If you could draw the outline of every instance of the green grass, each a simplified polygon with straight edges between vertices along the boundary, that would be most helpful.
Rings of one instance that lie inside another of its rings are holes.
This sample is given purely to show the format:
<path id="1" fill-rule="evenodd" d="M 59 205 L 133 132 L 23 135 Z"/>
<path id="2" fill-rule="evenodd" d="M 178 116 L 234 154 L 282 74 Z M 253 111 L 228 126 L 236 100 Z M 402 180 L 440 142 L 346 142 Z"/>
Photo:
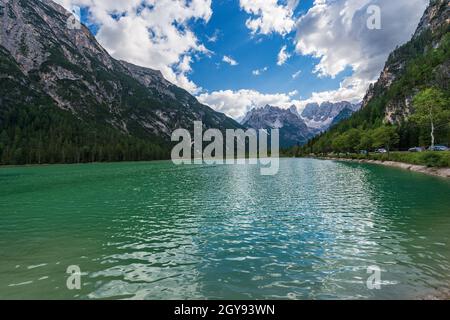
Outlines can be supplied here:
<path id="1" fill-rule="evenodd" d="M 450 167 L 450 152 L 422 152 L 418 153 L 406 152 L 392 152 L 389 154 L 378 154 L 372 153 L 367 156 L 359 154 L 340 154 L 339 157 L 344 158 L 359 160 L 367 160 L 390 161 L 401 162 L 410 164 L 427 166 L 428 167 Z"/>

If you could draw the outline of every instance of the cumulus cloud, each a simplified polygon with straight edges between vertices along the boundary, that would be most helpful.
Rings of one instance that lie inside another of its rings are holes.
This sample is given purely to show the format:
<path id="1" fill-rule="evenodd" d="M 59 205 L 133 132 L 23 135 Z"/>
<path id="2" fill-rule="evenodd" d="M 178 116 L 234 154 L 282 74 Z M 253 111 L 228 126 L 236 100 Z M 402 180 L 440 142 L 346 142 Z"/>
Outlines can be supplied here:
<path id="1" fill-rule="evenodd" d="M 303 16 L 299 20 L 297 24 L 296 51 L 303 55 L 310 55 L 320 59 L 314 71 L 320 77 L 333 77 L 350 67 L 354 72 L 342 82 L 338 90 L 314 93 L 312 99 L 322 99 L 334 101 L 362 99 L 370 83 L 377 79 L 390 52 L 398 45 L 406 42 L 412 35 L 429 0 L 336 0 L 332 1 L 324 0 L 316 0 L 312 8 Z M 367 28 L 367 21 L 370 16 L 366 10 L 371 5 L 378 5 L 381 9 L 381 30 L 371 30 Z"/>
<path id="2" fill-rule="evenodd" d="M 99 27 L 96 37 L 102 46 L 114 57 L 145 67 L 160 70 L 168 80 L 194 93 L 199 92 L 199 88 L 187 77 L 191 69 L 192 58 L 199 54 L 209 54 L 208 50 L 199 41 L 194 33 L 190 28 L 190 22 L 198 20 L 208 22 L 212 15 L 211 0 L 129 0 L 125 1 L 119 0 L 54 0 L 70 10 L 74 5 L 89 8 L 90 20 Z"/>
<path id="3" fill-rule="evenodd" d="M 300 0 L 240 0 L 240 8 L 252 16 L 246 22 L 246 26 L 251 30 L 253 34 L 262 34 L 267 35 L 273 33 L 277 33 L 284 36 L 292 31 L 295 28 L 294 11 Z"/>
<path id="4" fill-rule="evenodd" d="M 232 58 L 228 56 L 224 56 L 222 61 L 232 66 L 237 66 L 238 64 L 238 62 Z"/>
<path id="5" fill-rule="evenodd" d="M 286 45 L 282 47 L 278 55 L 277 65 L 280 66 L 284 65 L 286 62 L 291 56 L 292 55 L 287 52 L 287 47 Z"/>
<path id="6" fill-rule="evenodd" d="M 264 68 L 253 70 L 252 73 L 254 76 L 260 76 L 260 75 L 268 70 L 268 67 L 264 67 Z"/>
<path id="7" fill-rule="evenodd" d="M 299 93 L 295 91 L 288 93 L 265 94 L 254 90 L 240 90 L 236 91 L 228 90 L 222 90 L 209 93 L 205 93 L 198 96 L 199 101 L 210 106 L 216 110 L 225 114 L 239 121 L 243 119 L 247 112 L 254 108 L 263 107 L 268 104 L 284 108 L 289 108 L 292 104 L 301 105 L 300 101 L 293 100 L 292 97 Z"/>
<path id="8" fill-rule="evenodd" d="M 318 59 L 314 71 L 318 77 L 335 77 L 345 70 L 353 70 L 352 75 L 342 81 L 338 89 L 312 93 L 309 98 L 302 100 L 294 100 L 294 95 L 287 93 L 264 94 L 254 90 L 225 90 L 202 94 L 198 97 L 202 102 L 237 119 L 242 118 L 249 109 L 270 104 L 285 107 L 295 104 L 301 109 L 307 102 L 339 101 L 346 100 L 355 102 L 361 100 L 371 82 L 376 80 L 390 52 L 398 45 L 406 42 L 414 31 L 429 0 L 315 0 L 313 6 L 300 18 L 295 17 L 294 11 L 298 4 L 299 0 L 240 0 L 240 7 L 250 16 L 245 25 L 255 34 L 269 35 L 275 33 L 284 36 L 296 30 L 295 45 L 297 54 L 312 56 Z M 202 44 L 192 30 L 192 22 L 199 21 L 208 22 L 212 15 L 211 0 L 54 0 L 70 10 L 73 5 L 89 8 L 91 22 L 98 26 L 97 40 L 116 58 L 161 71 L 168 80 L 196 94 L 202 91 L 189 78 L 193 62 L 198 56 L 210 54 L 209 50 Z M 368 17 L 367 8 L 371 5 L 378 5 L 381 9 L 381 30 L 369 30 L 366 26 Z M 283 45 L 276 61 L 279 66 L 285 64 L 292 54 Z M 231 65 L 238 65 L 237 61 L 228 56 L 224 56 L 223 61 Z M 207 41 L 217 41 L 219 32 L 214 32 Z M 262 74 L 266 69 L 253 70 L 254 75 Z M 292 74 L 292 78 L 297 79 L 301 71 Z"/>

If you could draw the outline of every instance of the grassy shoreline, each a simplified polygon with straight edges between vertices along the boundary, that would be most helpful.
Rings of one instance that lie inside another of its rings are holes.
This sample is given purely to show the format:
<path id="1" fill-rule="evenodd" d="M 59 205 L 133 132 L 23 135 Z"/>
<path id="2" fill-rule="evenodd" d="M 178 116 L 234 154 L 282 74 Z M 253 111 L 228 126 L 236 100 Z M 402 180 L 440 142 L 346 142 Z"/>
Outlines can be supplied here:
<path id="1" fill-rule="evenodd" d="M 316 157 L 323 158 L 333 158 L 353 160 L 378 161 L 383 162 L 397 162 L 407 164 L 420 166 L 424 166 L 430 168 L 450 168 L 450 152 L 428 152 L 420 152 L 416 153 L 408 152 L 391 152 L 388 154 L 380 154 L 372 153 L 367 155 L 359 154 L 337 154 L 319 155 L 315 155 Z"/>
<path id="2" fill-rule="evenodd" d="M 398 168 L 406 170 L 425 174 L 445 178 L 450 178 L 450 152 L 429 152 L 417 153 L 395 152 L 391 152 L 389 155 L 385 154 L 377 154 L 361 155 L 357 154 L 313 156 L 316 158 L 326 160 L 347 161 L 381 165 Z"/>

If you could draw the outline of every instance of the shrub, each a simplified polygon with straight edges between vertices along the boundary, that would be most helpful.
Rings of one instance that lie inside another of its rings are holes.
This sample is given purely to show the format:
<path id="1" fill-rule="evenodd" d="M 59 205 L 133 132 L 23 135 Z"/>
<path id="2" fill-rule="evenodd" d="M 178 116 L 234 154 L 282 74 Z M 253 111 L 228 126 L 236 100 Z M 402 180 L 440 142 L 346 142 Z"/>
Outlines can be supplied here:
<path id="1" fill-rule="evenodd" d="M 445 156 L 445 154 L 440 154 L 432 152 L 428 152 L 421 154 L 420 159 L 421 162 L 428 167 L 444 167 L 448 166 L 448 162 Z"/>

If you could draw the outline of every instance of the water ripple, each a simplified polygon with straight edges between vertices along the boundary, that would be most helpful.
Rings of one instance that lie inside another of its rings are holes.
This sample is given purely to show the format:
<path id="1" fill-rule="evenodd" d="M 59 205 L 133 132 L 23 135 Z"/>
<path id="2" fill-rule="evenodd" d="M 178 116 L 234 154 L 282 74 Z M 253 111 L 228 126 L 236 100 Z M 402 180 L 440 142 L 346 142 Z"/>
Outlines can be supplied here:
<path id="1" fill-rule="evenodd" d="M 450 209 L 450 183 L 444 180 L 377 166 L 310 160 L 284 159 L 281 163 L 279 175 L 272 177 L 260 176 L 258 166 L 193 166 L 175 167 L 169 162 L 14 168 L 0 169 L 0 177 L 7 177 L 11 182 L 0 186 L 0 298 L 155 299 L 343 299 L 418 298 L 450 290 Z M 83 272 L 83 289 L 75 294 L 65 288 L 66 267 L 78 264 Z M 367 290 L 368 266 L 378 265 L 382 271 L 382 290 Z"/>

